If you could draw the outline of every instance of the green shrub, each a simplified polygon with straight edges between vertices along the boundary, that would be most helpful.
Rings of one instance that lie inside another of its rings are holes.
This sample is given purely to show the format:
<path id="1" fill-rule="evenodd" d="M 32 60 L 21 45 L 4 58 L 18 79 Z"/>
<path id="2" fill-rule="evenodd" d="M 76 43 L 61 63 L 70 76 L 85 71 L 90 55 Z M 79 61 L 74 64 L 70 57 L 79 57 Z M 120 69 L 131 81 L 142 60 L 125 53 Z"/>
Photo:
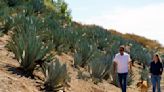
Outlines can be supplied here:
<path id="1" fill-rule="evenodd" d="M 111 67 L 112 66 L 113 56 L 111 55 L 105 55 L 105 54 L 101 52 L 96 52 L 98 53 L 94 54 L 94 57 L 89 64 L 90 66 L 91 75 L 93 79 L 93 80 L 95 83 L 99 82 L 105 77 L 107 76 L 105 75 L 109 76 Z"/>
<path id="2" fill-rule="evenodd" d="M 90 61 L 92 58 L 95 51 L 95 48 L 93 44 L 89 43 L 90 42 L 85 39 L 80 39 L 78 43 L 77 41 L 77 44 L 75 48 L 76 48 L 76 50 L 74 56 L 74 65 L 77 66 L 85 67 Z"/>
<path id="3" fill-rule="evenodd" d="M 137 44 L 139 43 L 133 43 L 131 48 L 130 51 L 131 58 L 135 60 L 144 65 L 148 65 L 147 66 L 149 65 L 151 60 L 151 56 L 150 51 L 147 51 L 149 50 L 143 47 L 144 46 Z"/>
<path id="4" fill-rule="evenodd" d="M 75 33 L 70 27 L 66 26 L 65 26 L 60 22 L 65 21 L 61 19 L 60 21 L 59 15 L 58 17 L 54 12 L 54 14 L 52 13 L 48 15 L 47 15 L 44 20 L 45 26 L 45 28 L 46 26 L 49 32 L 50 32 L 49 36 L 50 37 L 46 36 L 46 39 L 50 39 L 53 42 L 55 50 L 60 54 L 63 52 L 66 53 L 70 51 L 72 49 L 70 48 L 74 48 L 72 50 L 74 49 L 76 41 L 76 38 L 79 37 L 74 34 Z"/>
<path id="5" fill-rule="evenodd" d="M 12 17 L 10 17 L 6 16 L 5 18 L 4 16 L 3 24 L 3 28 L 1 28 L 2 30 L 2 32 L 6 34 L 13 26 L 13 22 L 14 22 Z"/>
<path id="6" fill-rule="evenodd" d="M 148 85 L 150 85 L 150 81 L 151 83 L 149 76 L 149 71 L 148 67 L 146 67 L 142 68 L 142 70 L 140 72 L 140 80 L 143 81 L 147 81 L 148 83 Z"/>
<path id="7" fill-rule="evenodd" d="M 7 47 L 14 53 L 17 60 L 20 64 L 20 67 L 31 74 L 35 68 L 37 63 L 35 61 L 42 60 L 51 49 L 51 44 L 46 44 L 43 42 L 42 42 L 41 38 L 38 34 L 37 32 L 39 29 L 35 23 L 33 19 L 34 18 L 28 17 L 24 18 L 21 19 L 25 21 L 21 23 L 16 26 L 14 32 L 9 41 Z"/>
<path id="8" fill-rule="evenodd" d="M 50 63 L 46 62 L 42 65 L 42 69 L 45 76 L 45 81 L 44 86 L 45 84 L 45 89 L 50 91 L 51 89 L 51 91 L 54 90 L 54 91 L 63 90 L 63 88 L 68 81 L 69 76 L 68 75 L 67 71 L 66 64 L 63 64 L 63 65 L 58 61 L 60 60 L 54 60 L 56 61 L 48 62 Z"/>
<path id="9" fill-rule="evenodd" d="M 96 46 L 99 50 L 103 50 L 108 47 L 109 47 L 109 46 L 111 43 L 113 39 L 111 38 L 113 38 L 110 32 L 106 30 L 103 29 L 103 28 L 95 26 L 91 26 L 87 28 L 83 28 L 85 29 L 83 30 L 85 34 L 87 39 L 89 39 L 96 44 Z"/>

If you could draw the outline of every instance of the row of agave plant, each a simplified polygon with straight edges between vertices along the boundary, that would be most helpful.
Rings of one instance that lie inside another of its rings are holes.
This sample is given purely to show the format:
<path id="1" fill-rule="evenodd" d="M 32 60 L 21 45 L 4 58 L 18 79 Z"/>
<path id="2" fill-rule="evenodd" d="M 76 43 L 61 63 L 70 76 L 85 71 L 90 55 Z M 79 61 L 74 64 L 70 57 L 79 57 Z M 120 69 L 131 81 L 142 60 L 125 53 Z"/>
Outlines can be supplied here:
<path id="1" fill-rule="evenodd" d="M 57 50 L 53 47 L 58 47 L 62 44 L 57 44 L 57 41 L 62 41 L 61 36 L 60 38 L 61 40 L 55 38 L 56 34 L 55 32 L 59 31 L 63 24 L 69 22 L 70 20 L 69 11 L 67 10 L 67 6 L 65 2 L 61 0 L 56 1 L 46 0 L 0 0 L 0 30 L 6 33 L 10 30 L 13 30 L 10 33 L 11 38 L 10 38 L 6 47 L 15 54 L 15 57 L 20 64 L 20 69 L 22 69 L 27 77 L 34 77 L 33 72 L 40 67 L 45 77 L 45 83 L 44 81 L 45 90 L 52 90 L 57 91 L 61 89 L 63 89 L 64 86 L 67 82 L 69 78 L 68 73 L 66 66 L 66 64 L 61 64 L 61 62 L 52 55 L 53 51 L 53 50 Z M 53 31 L 49 31 L 53 29 L 55 30 Z M 49 7 L 52 6 L 54 7 Z"/>
<path id="2" fill-rule="evenodd" d="M 136 42 L 131 40 L 125 40 L 122 38 L 117 36 L 113 36 L 109 34 L 108 35 L 110 39 L 106 41 L 110 43 L 109 44 L 107 43 L 104 45 L 101 44 L 102 47 L 100 49 L 99 44 L 95 43 L 91 43 L 94 42 L 96 42 L 95 41 L 91 39 L 87 39 L 87 41 L 84 40 L 78 44 L 80 48 L 76 49 L 74 61 L 75 66 L 86 67 L 84 66 L 89 67 L 87 71 L 89 72 L 95 83 L 99 82 L 104 79 L 109 80 L 107 79 L 112 79 L 112 83 L 117 86 L 119 85 L 118 82 L 118 76 L 113 76 L 117 73 L 115 72 L 113 72 L 113 60 L 114 56 L 117 52 L 118 47 L 123 44 L 126 46 L 124 47 L 130 47 L 130 50 L 127 50 L 127 54 L 128 52 L 131 56 L 132 60 L 142 64 L 144 68 L 145 66 L 147 69 L 151 60 L 151 54 L 149 50 L 143 47 L 143 46 Z M 134 76 L 133 72 L 130 72 L 128 76 L 128 85 L 131 85 L 133 81 Z M 141 73 L 141 81 L 143 77 L 147 78 L 148 74 L 146 72 L 148 71 L 143 70 Z M 102 33 L 98 33 L 103 36 L 104 38 L 104 42 L 107 38 L 104 37 L 107 33 L 103 34 L 102 30 L 101 31 Z M 85 76 L 80 73 L 80 78 L 85 78 Z M 96 34 L 92 33 L 93 37 Z M 86 35 L 88 34 L 87 32 Z"/>
<path id="3" fill-rule="evenodd" d="M 116 72 L 113 72 L 113 59 L 115 55 L 117 52 L 117 50 L 121 44 L 122 43 L 120 39 L 118 42 L 114 42 L 106 48 L 105 47 L 103 48 L 104 50 L 98 48 L 99 45 L 91 44 L 87 41 L 86 42 L 84 41 L 81 43 L 80 44 L 79 49 L 76 49 L 76 51 L 74 55 L 74 63 L 75 67 L 84 67 L 82 68 L 90 67 L 86 69 L 89 72 L 90 76 L 90 78 L 92 78 L 94 83 L 97 83 L 102 81 L 103 79 L 108 80 L 113 84 L 117 86 L 119 85 L 118 82 L 118 76 L 113 76 L 116 75 Z M 131 85 L 134 76 L 132 72 L 131 71 L 128 77 L 128 85 Z M 79 75 L 79 79 L 80 78 L 86 79 L 84 78 L 89 76 L 85 75 L 84 75 L 80 73 Z M 81 72 L 83 72 L 82 70 Z"/>
<path id="4" fill-rule="evenodd" d="M 143 65 L 147 64 L 150 59 L 150 55 L 148 50 L 138 43 L 134 41 L 130 40 L 122 39 L 124 38 L 114 35 L 112 35 L 111 32 L 104 29 L 100 27 L 92 25 L 90 26 L 82 26 L 75 23 L 70 24 L 68 14 L 69 16 L 69 12 L 67 12 L 67 7 L 65 3 L 61 5 L 61 2 L 57 2 L 62 6 L 61 12 L 53 12 L 54 10 L 50 12 L 49 8 L 54 8 L 49 1 L 45 4 L 50 6 L 45 11 L 42 4 L 46 0 L 29 0 L 30 3 L 25 4 L 24 8 L 18 8 L 22 6 L 20 6 L 15 9 L 11 6 L 18 4 L 14 2 L 9 4 L 12 8 L 8 8 L 16 13 L 9 16 L 8 12 L 2 19 L 4 28 L 6 30 L 12 29 L 13 31 L 11 37 L 7 46 L 9 50 L 10 50 L 14 53 L 17 60 L 20 64 L 20 66 L 27 74 L 32 76 L 35 69 L 39 65 L 42 70 L 45 77 L 45 87 L 51 89 L 58 90 L 65 85 L 68 80 L 68 72 L 65 64 L 61 64 L 57 59 L 53 59 L 54 55 L 53 57 L 50 53 L 57 52 L 60 54 L 70 52 L 74 53 L 74 63 L 75 67 L 79 67 L 86 68 L 94 82 L 95 83 L 101 82 L 104 79 L 108 80 L 113 77 L 112 83 L 118 86 L 118 76 L 114 77 L 113 66 L 113 59 L 120 45 L 126 45 L 131 47 L 130 52 L 129 52 L 133 60 L 137 60 L 143 64 Z M 132 83 L 134 75 L 131 72 L 128 77 L 128 82 L 129 86 Z M 36 11 L 30 11 L 34 9 Z M 33 4 L 38 4 L 34 6 Z M 32 2 L 36 1 L 37 3 Z M 18 3 L 19 6 L 21 3 Z"/>
<path id="5" fill-rule="evenodd" d="M 71 28 L 69 28 L 61 30 L 63 28 L 55 29 L 55 31 L 50 31 L 50 34 L 48 29 L 44 29 L 43 27 L 38 25 L 42 25 L 36 17 L 27 17 L 23 15 L 19 15 L 13 18 L 13 19 L 15 23 L 12 24 L 18 24 L 14 26 L 14 32 L 11 38 L 12 38 L 9 42 L 8 47 L 15 55 L 17 60 L 19 61 L 20 65 L 28 74 L 32 75 L 32 73 L 38 64 L 41 66 L 44 71 L 43 72 L 47 78 L 45 83 L 46 87 L 51 86 L 48 88 L 53 88 L 55 84 L 55 89 L 58 84 L 61 84 L 54 81 L 59 80 L 64 84 L 67 77 L 67 72 L 66 65 L 55 65 L 61 63 L 57 62 L 52 65 L 50 61 L 54 61 L 53 60 L 48 58 L 48 56 L 52 58 L 49 53 L 53 50 L 58 52 L 60 53 L 72 51 L 74 52 L 74 65 L 78 67 L 89 67 L 88 70 L 94 82 L 97 83 L 103 80 L 104 79 L 109 79 L 113 76 L 113 80 L 112 82 L 113 84 L 118 86 L 118 76 L 114 77 L 113 69 L 112 67 L 114 55 L 117 53 L 117 50 L 121 44 L 125 43 L 128 44 L 133 42 L 134 41 L 127 42 L 129 41 L 124 40 L 120 37 L 116 37 L 111 35 L 110 32 L 105 31 L 101 30 L 94 31 L 94 29 L 90 29 L 88 30 L 84 28 L 85 29 L 76 30 L 76 31 Z M 134 46 L 139 46 L 137 47 L 131 47 L 134 48 L 129 52 L 133 55 L 131 56 L 137 60 L 141 59 L 143 60 L 141 56 L 139 55 L 147 55 L 146 52 L 142 53 L 138 54 L 137 51 L 139 49 L 143 49 L 139 45 L 135 43 Z M 130 73 L 128 77 L 128 84 L 130 85 L 132 82 L 134 77 L 133 73 Z M 20 25 L 17 21 L 23 21 Z M 105 43 L 101 44 L 101 39 Z M 46 68 L 48 71 L 47 76 L 46 73 Z M 135 49 L 134 53 L 133 54 L 132 50 Z M 138 55 L 140 58 L 134 56 Z M 63 72 L 58 72 L 61 70 Z M 145 64 L 145 62 L 142 63 Z M 99 32 L 98 34 L 96 33 Z M 62 67 L 57 67 L 60 66 Z M 62 79 L 57 79 L 60 78 Z"/>
<path id="6" fill-rule="evenodd" d="M 33 71 L 37 69 L 38 65 L 42 70 L 42 71 L 45 76 L 45 83 L 44 83 L 46 91 L 47 90 L 56 90 L 54 91 L 60 90 L 64 86 L 67 81 L 68 77 L 68 73 L 66 68 L 66 64 L 61 64 L 58 59 L 55 59 L 52 55 L 51 53 L 53 49 L 53 45 L 52 41 L 45 41 L 43 36 L 40 34 L 42 31 L 42 27 L 38 25 L 40 24 L 38 19 L 37 18 L 33 16 L 29 16 L 27 17 L 21 14 L 13 18 L 13 25 L 14 25 L 13 29 L 12 28 L 13 31 L 11 37 L 12 38 L 8 41 L 7 48 L 12 51 L 15 55 L 15 57 L 20 64 L 20 68 L 27 74 L 24 75 L 33 77 Z M 14 24 L 16 23 L 16 25 L 15 26 Z M 20 24 L 18 23 L 19 21 L 20 23 Z"/>

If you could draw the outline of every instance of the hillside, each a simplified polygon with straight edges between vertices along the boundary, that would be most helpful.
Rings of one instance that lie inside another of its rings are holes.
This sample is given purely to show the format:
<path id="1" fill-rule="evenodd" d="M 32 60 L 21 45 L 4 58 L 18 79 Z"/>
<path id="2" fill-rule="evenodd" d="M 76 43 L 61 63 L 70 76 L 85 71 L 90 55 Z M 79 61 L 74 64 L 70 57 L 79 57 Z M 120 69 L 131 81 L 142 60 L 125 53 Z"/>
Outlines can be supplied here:
<path id="1" fill-rule="evenodd" d="M 42 73 L 40 72 L 34 72 L 36 73 L 35 76 L 38 76 L 33 79 L 26 77 L 25 77 L 19 69 L 19 64 L 15 58 L 13 53 L 8 51 L 5 47 L 9 38 L 9 36 L 7 35 L 3 35 L 5 36 L 0 37 L 0 59 L 1 57 L 0 64 L 0 92 L 41 92 L 45 91 L 43 90 L 42 89 L 44 81 L 37 78 L 40 77 L 41 77 L 42 80 L 44 78 Z M 61 62 L 67 64 L 68 73 L 69 73 L 71 79 L 68 85 L 65 89 L 66 92 L 120 92 L 120 89 L 107 81 L 103 80 L 103 81 L 97 84 L 94 84 L 91 79 L 86 80 L 80 79 L 78 77 L 78 72 L 79 70 L 74 67 L 73 66 L 73 58 L 72 54 L 64 54 L 64 53 L 62 54 L 57 56 Z M 135 64 L 135 66 L 133 68 L 134 74 L 135 76 L 133 80 L 134 80 L 131 86 L 128 86 L 128 91 L 126 92 L 141 92 L 138 90 L 140 89 L 136 87 L 136 83 L 140 81 L 140 76 L 139 72 L 142 70 L 142 66 Z M 162 90 L 164 90 L 163 87 L 164 83 L 162 80 Z M 80 70 L 84 70 L 82 67 Z M 163 77 L 164 79 L 164 76 Z"/>
<path id="2" fill-rule="evenodd" d="M 126 33 L 127 34 L 123 34 L 114 30 L 108 30 L 111 31 L 114 35 L 118 35 L 121 36 L 126 39 L 130 39 L 135 41 L 139 43 L 148 48 L 153 49 L 158 49 L 159 51 L 162 50 L 163 52 L 164 47 L 162 47 L 162 46 L 159 42 L 155 40 L 151 40 L 145 37 L 140 36 L 138 35 Z"/>
<path id="3" fill-rule="evenodd" d="M 56 0 L 58 1 L 50 0 L 0 0 L 0 30 L 1 34 L 0 41 L 0 82 L 0 92 L 64 92 L 62 91 L 69 92 L 120 92 L 118 81 L 118 77 L 113 69 L 113 59 L 116 53 L 118 53 L 118 49 L 121 45 L 125 45 L 125 51 L 130 54 L 132 60 L 133 66 L 133 71 L 129 73 L 128 78 L 128 92 L 138 92 L 139 88 L 136 87 L 136 83 L 142 80 L 150 81 L 149 76 L 148 68 L 154 53 L 161 52 L 162 47 L 158 42 L 141 37 L 136 35 L 130 34 L 123 34 L 113 30 L 108 30 L 96 25 L 83 25 L 79 23 L 72 21 L 71 13 L 68 7 L 67 3 L 62 0 Z M 163 87 L 163 81 L 162 84 Z"/>
<path id="4" fill-rule="evenodd" d="M 38 78 L 33 79 L 22 76 L 20 71 L 17 69 L 19 65 L 17 61 L 14 59 L 13 58 L 13 53 L 7 51 L 5 47 L 8 37 L 7 35 L 2 36 L 4 37 L 0 37 L 0 59 L 1 57 L 0 64 L 0 92 L 42 92 L 40 89 L 40 85 L 43 85 L 43 81 L 38 79 Z M 69 72 L 71 77 L 71 81 L 68 88 L 66 88 L 66 92 L 120 92 L 120 89 L 111 84 L 107 83 L 109 82 L 104 81 L 101 83 L 95 84 L 90 80 L 87 81 L 80 79 L 77 78 L 77 74 L 78 70 L 72 67 L 72 57 L 69 55 L 63 54 L 60 56 L 57 57 L 64 63 L 67 63 Z M 136 82 L 140 81 L 139 80 L 139 75 L 140 67 L 139 65 L 135 65 L 135 67 L 133 67 L 133 71 L 135 71 L 135 79 L 134 77 L 135 82 L 130 86 L 128 87 L 128 91 L 126 92 L 139 92 L 139 89 L 136 89 Z M 39 76 L 43 75 L 39 73 L 38 76 Z M 162 85 L 164 85 L 163 83 Z"/>
<path id="5" fill-rule="evenodd" d="M 134 34 L 130 34 L 128 33 L 124 34 L 120 32 L 116 31 L 118 30 L 112 29 L 105 29 L 101 27 L 100 26 L 101 29 L 106 30 L 110 32 L 114 35 L 123 37 L 123 39 L 132 40 L 144 46 L 145 47 L 149 48 L 150 49 L 155 49 L 153 50 L 157 49 L 155 50 L 162 52 L 164 51 L 164 47 L 157 41 L 155 40 L 151 40 L 145 37 Z M 82 28 L 87 27 L 100 27 L 96 25 L 87 25 L 75 22 L 73 22 L 74 25 L 78 27 L 84 27 Z"/>

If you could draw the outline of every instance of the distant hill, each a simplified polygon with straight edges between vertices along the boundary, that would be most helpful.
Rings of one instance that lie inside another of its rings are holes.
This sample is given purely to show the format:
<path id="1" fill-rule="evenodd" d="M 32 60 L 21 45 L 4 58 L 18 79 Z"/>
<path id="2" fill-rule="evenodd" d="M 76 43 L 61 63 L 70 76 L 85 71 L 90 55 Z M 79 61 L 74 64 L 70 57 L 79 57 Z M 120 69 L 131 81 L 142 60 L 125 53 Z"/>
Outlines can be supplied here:
<path id="1" fill-rule="evenodd" d="M 130 39 L 135 41 L 139 43 L 145 47 L 152 49 L 155 49 L 162 50 L 163 52 L 164 48 L 157 40 L 151 40 L 145 37 L 134 34 L 128 34 L 130 33 L 123 34 L 119 32 L 118 32 L 115 30 L 114 30 L 110 29 L 112 30 L 108 30 L 112 32 L 112 34 L 121 36 L 126 39 Z"/>
<path id="2" fill-rule="evenodd" d="M 145 37 L 134 34 L 127 33 L 125 34 L 122 33 L 117 31 L 118 30 L 110 29 L 106 29 L 96 25 L 87 25 L 79 23 L 74 21 L 73 23 L 74 27 L 76 27 L 74 26 L 83 28 L 92 27 L 98 27 L 102 29 L 102 30 L 106 30 L 112 33 L 112 35 L 120 36 L 124 38 L 124 39 L 136 41 L 138 43 L 139 43 L 145 47 L 151 49 L 155 49 L 164 53 L 164 47 L 156 40 L 152 40 Z"/>

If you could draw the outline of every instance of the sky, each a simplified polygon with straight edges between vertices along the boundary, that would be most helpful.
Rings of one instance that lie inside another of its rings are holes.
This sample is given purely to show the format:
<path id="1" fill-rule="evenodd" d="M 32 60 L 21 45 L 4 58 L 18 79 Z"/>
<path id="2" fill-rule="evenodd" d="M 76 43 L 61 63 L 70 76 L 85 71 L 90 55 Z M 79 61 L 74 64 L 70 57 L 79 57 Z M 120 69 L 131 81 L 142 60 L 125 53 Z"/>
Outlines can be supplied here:
<path id="1" fill-rule="evenodd" d="M 72 17 L 73 17 L 73 20 L 79 22 L 83 24 L 95 24 L 103 27 L 107 29 L 114 29 L 122 33 L 133 33 L 153 40 L 157 40 L 159 42 L 164 46 L 164 0 L 66 0 L 64 1 L 68 3 L 68 7 L 70 8 Z"/>

